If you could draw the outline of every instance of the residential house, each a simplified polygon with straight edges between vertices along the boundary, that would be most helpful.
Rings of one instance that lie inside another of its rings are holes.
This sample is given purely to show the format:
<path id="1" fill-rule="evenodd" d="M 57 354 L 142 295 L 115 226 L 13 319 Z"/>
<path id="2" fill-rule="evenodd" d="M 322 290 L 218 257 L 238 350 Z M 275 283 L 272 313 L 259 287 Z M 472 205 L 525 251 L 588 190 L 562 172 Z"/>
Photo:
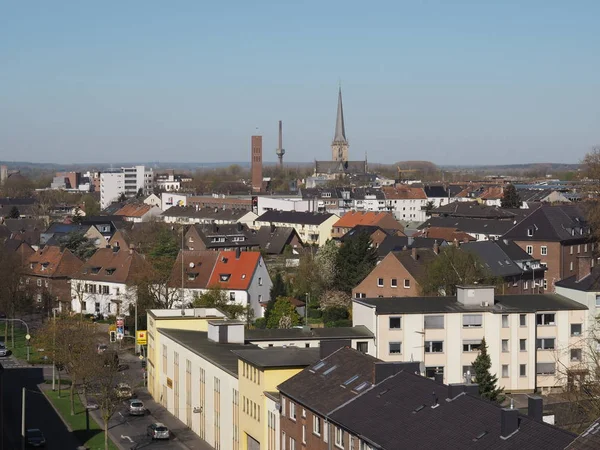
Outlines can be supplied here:
<path id="1" fill-rule="evenodd" d="M 491 372 L 498 375 L 498 385 L 508 392 L 548 392 L 566 384 L 565 370 L 577 372 L 585 367 L 581 335 L 587 332 L 589 324 L 589 312 L 587 307 L 577 302 L 556 294 L 496 295 L 492 286 L 457 286 L 457 295 L 453 297 L 420 297 L 353 299 L 353 325 L 364 325 L 376 335 L 376 357 L 388 361 L 424 361 L 425 376 L 432 378 L 441 373 L 446 383 L 471 382 L 474 375 L 472 364 L 478 353 L 483 338 L 485 338 L 491 360 Z"/>
<path id="2" fill-rule="evenodd" d="M 139 204 L 131 203 L 124 206 L 113 214 L 117 216 L 123 217 L 124 221 L 138 223 L 151 221 L 157 219 L 162 213 L 160 207 L 143 203 Z"/>
<path id="3" fill-rule="evenodd" d="M 458 245 L 458 243 L 476 241 L 477 239 L 471 235 L 456 228 L 429 226 L 431 227 L 424 228 L 413 234 L 413 237 L 419 237 L 444 241 Z"/>
<path id="4" fill-rule="evenodd" d="M 189 227 L 185 235 L 186 246 L 191 250 L 232 250 L 239 249 L 245 251 L 258 250 L 259 246 L 258 241 L 252 231 L 245 225 L 241 223 L 233 224 L 218 224 L 214 223 L 209 225 L 196 224 Z"/>
<path id="5" fill-rule="evenodd" d="M 555 285 L 555 292 L 588 307 L 590 316 L 594 321 L 600 312 L 600 265 L 596 264 L 593 256 L 578 256 L 575 274 L 569 277 L 559 281 Z"/>
<path id="6" fill-rule="evenodd" d="M 401 235 L 403 231 L 404 227 L 396 220 L 392 214 L 385 212 L 367 212 L 351 211 L 344 214 L 339 220 L 334 223 L 331 235 L 334 239 L 342 237 L 356 226 L 376 226 L 388 231 Z"/>
<path id="7" fill-rule="evenodd" d="M 272 282 L 265 264 L 260 252 L 247 251 L 243 252 L 239 250 L 233 251 L 180 251 L 176 260 L 168 286 L 175 289 L 183 287 L 184 303 L 192 303 L 195 297 L 212 288 L 219 288 L 223 290 L 231 301 L 251 308 L 255 318 L 263 317 L 263 308 L 260 304 L 269 298 Z"/>
<path id="8" fill-rule="evenodd" d="M 303 249 L 303 244 L 296 230 L 292 227 L 278 227 L 274 225 L 261 227 L 257 230 L 254 230 L 255 234 L 254 236 L 259 245 L 262 252 L 267 255 L 280 255 L 289 250 L 290 255 L 297 255 L 301 253 Z"/>
<path id="9" fill-rule="evenodd" d="M 465 217 L 446 217 L 440 216 L 438 217 L 431 217 L 425 222 L 419 225 L 418 229 L 422 230 L 430 228 L 446 228 L 466 233 L 473 237 L 479 241 L 493 240 L 498 239 L 506 233 L 518 223 L 518 219 L 499 220 L 497 219 L 484 219 Z"/>
<path id="10" fill-rule="evenodd" d="M 503 198 L 503 186 L 490 186 L 483 192 L 478 196 L 478 201 L 479 201 L 489 206 L 501 206 L 501 202 Z"/>
<path id="11" fill-rule="evenodd" d="M 138 276 L 148 269 L 147 263 L 142 256 L 132 249 L 114 247 L 110 248 L 100 248 L 94 254 L 73 276 L 71 283 L 72 310 L 77 313 L 82 312 L 88 314 L 97 314 L 105 316 L 118 315 L 129 315 L 129 309 L 135 302 L 137 298 L 135 283 Z"/>
<path id="12" fill-rule="evenodd" d="M 156 206 L 162 209 L 161 206 L 162 206 L 162 202 L 160 197 L 153 193 L 149 195 L 143 200 L 144 205 L 145 204 L 151 206 Z"/>
<path id="13" fill-rule="evenodd" d="M 545 277 L 546 268 L 540 264 L 540 260 L 535 258 L 528 254 L 515 243 L 507 240 L 500 240 L 496 241 L 486 241 L 472 242 L 461 244 L 460 249 L 474 254 L 483 265 L 485 270 L 497 279 L 503 281 L 499 289 L 499 294 L 542 294 L 547 288 L 547 281 Z"/>
<path id="14" fill-rule="evenodd" d="M 83 264 L 81 260 L 67 249 L 62 249 L 57 246 L 46 246 L 32 253 L 24 263 L 22 275 L 22 285 L 33 297 L 37 305 L 45 311 L 50 312 L 52 308 L 59 306 L 61 310 L 66 310 L 71 302 L 71 290 L 70 281 L 73 275 L 78 272 Z"/>
<path id="15" fill-rule="evenodd" d="M 522 208 L 531 208 L 531 204 L 539 205 L 540 201 L 542 203 L 556 204 L 561 203 L 571 203 L 568 194 L 554 189 L 517 189 L 517 193 L 523 203 Z"/>
<path id="16" fill-rule="evenodd" d="M 429 200 L 425 191 L 422 187 L 415 187 L 407 185 L 399 185 L 392 187 L 386 187 L 382 188 L 385 198 L 387 210 L 389 211 L 399 220 L 415 222 L 422 222 L 426 220 L 427 205 Z"/>
<path id="17" fill-rule="evenodd" d="M 375 266 L 365 279 L 352 290 L 352 298 L 406 297 L 415 297 L 421 294 L 420 287 L 425 277 L 427 265 L 434 260 L 440 250 L 437 246 L 432 249 L 418 249 L 414 247 L 409 250 L 388 253 L 379 264 Z"/>
<path id="18" fill-rule="evenodd" d="M 263 226 L 288 227 L 294 228 L 305 245 L 314 245 L 323 246 L 331 237 L 333 224 L 339 220 L 338 215 L 327 213 L 318 213 L 287 211 L 273 211 L 266 211 L 254 221 L 253 227 L 257 229 Z"/>
<path id="19" fill-rule="evenodd" d="M 383 212 L 387 211 L 385 195 L 381 189 L 367 188 L 353 188 L 350 192 L 350 197 L 352 200 L 352 209 L 357 211 L 378 212 Z M 346 199 L 346 190 L 342 190 L 342 198 Z"/>
<path id="20" fill-rule="evenodd" d="M 22 263 L 24 264 L 30 256 L 36 252 L 36 251 L 27 241 L 18 239 L 11 238 L 6 240 L 3 244 L 4 250 L 8 252 L 12 252 L 17 254 Z"/>
<path id="21" fill-rule="evenodd" d="M 254 212 L 243 209 L 229 209 L 207 208 L 200 209 L 194 206 L 172 206 L 163 212 L 161 216 L 166 223 L 195 224 L 216 224 L 220 225 L 227 224 L 234 224 L 238 223 L 249 224 L 255 220 L 257 216 Z"/>
<path id="22" fill-rule="evenodd" d="M 424 185 L 423 188 L 425 193 L 427 197 L 427 202 L 431 202 L 434 208 L 450 203 L 452 200 L 451 192 L 446 186 L 440 185 Z"/>
<path id="23" fill-rule="evenodd" d="M 364 233 L 368 234 L 372 244 L 376 249 L 390 236 L 401 238 L 406 236 L 401 235 L 396 235 L 397 231 L 393 230 L 388 231 L 383 229 L 378 226 L 370 225 L 357 225 L 351 229 L 338 239 L 342 244 L 356 238 Z"/>
<path id="24" fill-rule="evenodd" d="M 95 226 L 91 225 L 70 224 L 60 223 L 52 223 L 45 231 L 40 234 L 40 246 L 51 245 L 60 245 L 62 240 L 67 238 L 71 234 L 80 234 L 92 241 L 97 248 L 101 248 L 106 245 L 106 241 L 104 237 Z"/>
<path id="25" fill-rule="evenodd" d="M 455 201 L 430 210 L 431 217 L 450 217 L 461 218 L 484 219 L 497 220 L 520 221 L 532 212 L 524 209 L 504 208 L 497 206 L 487 205 L 476 201 Z"/>
<path id="26" fill-rule="evenodd" d="M 547 268 L 546 277 L 549 290 L 553 292 L 555 283 L 576 274 L 577 256 L 592 256 L 595 248 L 592 233 L 584 212 L 578 205 L 547 206 L 543 205 L 503 234 L 503 239 L 512 240 L 530 255 L 540 259 L 540 263 Z"/>
<path id="27" fill-rule="evenodd" d="M 413 248 L 422 249 L 434 249 L 434 247 L 442 248 L 450 245 L 445 240 L 441 239 L 428 238 L 424 237 L 402 236 L 386 236 L 377 246 L 377 252 L 380 259 L 384 258 L 389 252 L 396 252 Z"/>
<path id="28" fill-rule="evenodd" d="M 543 421 L 543 401 L 541 397 L 529 397 L 527 415 L 521 414 L 518 409 L 507 408 L 480 398 L 477 384 L 455 384 L 445 385 L 416 374 L 408 368 L 392 370 L 374 386 L 361 389 L 352 400 L 333 411 L 326 419 L 334 430 L 331 437 L 335 448 L 344 449 L 385 450 L 414 448 L 447 450 L 462 449 L 547 449 L 562 450 L 576 439 L 577 435 Z M 325 357 L 323 367 L 313 375 L 311 386 L 322 378 L 318 373 L 329 368 Z M 353 391 L 360 386 L 358 379 L 348 384 L 347 390 Z M 310 367 L 302 372 L 310 373 Z"/>
<path id="29" fill-rule="evenodd" d="M 106 242 L 109 242 L 113 235 L 120 229 L 124 227 L 124 221 L 123 216 L 95 216 L 91 217 L 86 217 L 81 221 L 81 225 L 94 225 L 103 236 Z"/>

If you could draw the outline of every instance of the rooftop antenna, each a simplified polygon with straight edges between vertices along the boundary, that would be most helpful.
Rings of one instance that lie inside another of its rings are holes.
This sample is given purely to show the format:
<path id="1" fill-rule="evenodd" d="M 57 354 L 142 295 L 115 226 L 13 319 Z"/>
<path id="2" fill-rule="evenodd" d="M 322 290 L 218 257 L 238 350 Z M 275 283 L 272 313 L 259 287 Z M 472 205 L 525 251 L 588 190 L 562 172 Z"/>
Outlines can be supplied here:
<path id="1" fill-rule="evenodd" d="M 279 124 L 279 136 L 278 147 L 276 150 L 276 154 L 279 160 L 279 164 L 280 168 L 283 168 L 283 157 L 285 153 L 285 149 L 283 149 L 282 142 L 282 122 L 280 119 Z"/>

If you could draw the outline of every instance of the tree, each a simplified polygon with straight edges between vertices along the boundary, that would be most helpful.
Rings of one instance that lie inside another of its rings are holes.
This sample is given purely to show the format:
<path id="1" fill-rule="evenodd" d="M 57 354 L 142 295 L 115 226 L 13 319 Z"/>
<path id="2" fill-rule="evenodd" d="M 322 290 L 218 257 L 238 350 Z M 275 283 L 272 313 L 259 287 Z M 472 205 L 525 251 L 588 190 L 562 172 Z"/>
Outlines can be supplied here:
<path id="1" fill-rule="evenodd" d="M 514 185 L 509 183 L 504 189 L 503 196 L 501 200 L 501 208 L 520 208 L 522 205 L 522 201 Z"/>
<path id="2" fill-rule="evenodd" d="M 9 318 L 15 318 L 17 311 L 24 311 L 26 308 L 27 293 L 21 285 L 24 261 L 22 261 L 18 254 L 8 250 L 4 247 L 0 245 L 0 281 L 0 310 L 4 311 Z M 8 343 L 8 325 L 6 324 L 4 328 L 5 333 L 4 342 Z M 14 321 L 11 324 L 14 330 Z M 11 345 L 14 347 L 14 340 Z"/>
<path id="3" fill-rule="evenodd" d="M 242 318 L 248 313 L 248 309 L 246 306 L 236 303 L 229 298 L 226 291 L 219 286 L 214 286 L 209 289 L 195 298 L 193 302 L 193 307 L 200 307 L 217 308 L 226 313 L 229 318 L 234 319 Z"/>
<path id="4" fill-rule="evenodd" d="M 481 343 L 479 353 L 472 365 L 475 375 L 476 383 L 478 384 L 480 396 L 494 402 L 501 403 L 504 399 L 503 388 L 498 388 L 497 385 L 498 380 L 496 375 L 492 375 L 490 371 L 491 367 L 491 359 L 487 351 L 487 345 L 484 337 Z"/>
<path id="5" fill-rule="evenodd" d="M 128 199 L 127 198 L 124 192 L 121 192 L 117 199 L 117 202 L 120 203 L 124 202 Z"/>
<path id="6" fill-rule="evenodd" d="M 428 201 L 425 206 L 426 216 L 430 217 L 432 209 L 434 209 L 435 205 L 433 201 Z"/>
<path id="7" fill-rule="evenodd" d="M 83 209 L 85 212 L 87 217 L 97 216 L 100 212 L 100 206 L 98 201 L 90 194 L 87 194 L 81 197 L 81 204 L 83 205 Z"/>
<path id="8" fill-rule="evenodd" d="M 425 268 L 425 275 L 422 280 L 417 280 L 420 286 L 422 295 L 433 296 L 443 295 L 450 296 L 456 295 L 456 286 L 460 285 L 481 283 L 486 284 L 496 284 L 496 280 L 483 265 L 475 254 L 462 250 L 455 246 L 448 246 L 440 252 L 438 256 L 430 261 Z"/>
<path id="9" fill-rule="evenodd" d="M 329 240 L 319 249 L 315 258 L 315 262 L 323 283 L 324 290 L 332 288 L 335 283 L 338 271 L 337 262 L 337 258 L 339 251 L 339 247 L 333 240 Z"/>
<path id="10" fill-rule="evenodd" d="M 273 306 L 272 311 L 267 322 L 267 328 L 290 328 L 299 325 L 301 322 L 301 318 L 296 309 L 288 297 L 279 297 Z"/>
<path id="11" fill-rule="evenodd" d="M 585 211 L 587 220 L 596 240 L 600 239 L 600 145 L 586 154 L 582 162 L 582 169 L 583 173 L 587 179 L 587 183 L 583 185 L 583 194 L 587 197 L 585 202 L 581 202 Z"/>
<path id="12" fill-rule="evenodd" d="M 59 238 L 59 244 L 62 248 L 66 248 L 79 258 L 85 260 L 89 259 L 95 252 L 97 248 L 93 241 L 80 232 L 69 232 L 66 236 Z"/>
<path id="13" fill-rule="evenodd" d="M 352 289 L 360 283 L 371 271 L 375 267 L 378 257 L 376 249 L 372 244 L 369 234 L 365 232 L 361 232 L 355 238 L 350 239 L 343 243 L 338 252 L 336 258 L 336 274 L 335 285 L 336 289 L 342 291 L 350 293 Z"/>
<path id="14" fill-rule="evenodd" d="M 16 205 L 11 208 L 11 209 L 7 218 L 16 219 L 20 218 L 20 212 Z"/>
<path id="15" fill-rule="evenodd" d="M 334 306 L 323 309 L 323 321 L 326 327 L 352 326 L 349 312 L 347 307 L 341 306 Z"/>
<path id="16" fill-rule="evenodd" d="M 143 188 L 139 188 L 136 194 L 136 199 L 140 199 L 144 197 L 144 193 Z"/>
<path id="17" fill-rule="evenodd" d="M 273 284 L 270 290 L 270 298 L 265 309 L 264 317 L 267 322 L 276 301 L 279 297 L 283 297 L 287 296 L 287 288 L 281 272 L 277 271 L 273 280 Z"/>

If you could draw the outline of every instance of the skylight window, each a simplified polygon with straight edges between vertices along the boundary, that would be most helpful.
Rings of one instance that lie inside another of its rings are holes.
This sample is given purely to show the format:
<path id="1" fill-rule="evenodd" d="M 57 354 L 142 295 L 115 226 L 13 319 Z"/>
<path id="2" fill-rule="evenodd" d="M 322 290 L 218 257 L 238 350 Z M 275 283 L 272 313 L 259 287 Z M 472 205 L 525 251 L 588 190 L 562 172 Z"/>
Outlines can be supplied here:
<path id="1" fill-rule="evenodd" d="M 359 392 L 369 386 L 371 384 L 367 381 L 363 381 L 363 382 L 358 385 L 358 386 L 354 388 L 354 391 Z"/>
<path id="2" fill-rule="evenodd" d="M 354 376 L 347 380 L 343 383 L 343 386 L 347 386 L 358 379 L 359 375 L 354 375 Z"/>
<path id="3" fill-rule="evenodd" d="M 220 274 L 220 281 L 221 281 L 225 282 L 229 280 L 231 276 L 231 274 Z"/>
<path id="4" fill-rule="evenodd" d="M 332 372 L 337 368 L 337 365 L 335 365 L 331 367 L 324 372 L 323 371 L 323 375 L 327 375 Z"/>
<path id="5" fill-rule="evenodd" d="M 316 371 L 322 368 L 326 363 L 323 361 L 321 361 L 315 365 L 312 369 L 314 371 Z"/>

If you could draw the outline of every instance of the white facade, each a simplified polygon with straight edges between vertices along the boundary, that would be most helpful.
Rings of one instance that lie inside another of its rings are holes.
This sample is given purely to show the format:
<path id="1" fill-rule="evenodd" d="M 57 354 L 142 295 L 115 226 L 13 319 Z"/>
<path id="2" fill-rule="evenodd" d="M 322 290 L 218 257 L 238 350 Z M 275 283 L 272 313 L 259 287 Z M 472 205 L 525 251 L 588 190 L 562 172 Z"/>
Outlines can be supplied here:
<path id="1" fill-rule="evenodd" d="M 386 199 L 386 210 L 392 213 L 397 220 L 419 222 L 423 222 L 427 220 L 425 208 L 429 199 Z"/>
<path id="2" fill-rule="evenodd" d="M 270 210 L 291 211 L 305 212 L 317 210 L 316 206 L 312 200 L 304 200 L 300 197 L 294 198 L 278 198 L 274 197 L 258 196 L 257 203 L 257 214 L 259 216 Z"/>
<path id="3" fill-rule="evenodd" d="M 137 298 L 135 288 L 122 283 L 106 282 L 96 282 L 87 280 L 71 279 L 71 308 L 73 312 L 87 314 L 93 314 L 97 313 L 106 316 L 122 315 L 129 316 L 129 306 L 135 303 Z"/>
<path id="4" fill-rule="evenodd" d="M 330 340 L 325 337 L 318 339 L 310 339 L 268 340 L 252 340 L 251 338 L 247 338 L 248 343 L 256 345 L 261 348 L 280 347 L 315 348 L 319 348 L 322 340 Z M 364 337 L 360 338 L 351 339 L 351 348 L 362 351 L 366 342 L 367 351 L 365 353 L 371 356 L 376 356 L 375 340 L 371 337 Z"/>
<path id="5" fill-rule="evenodd" d="M 177 179 L 172 175 L 168 175 L 165 177 L 160 177 L 156 179 L 155 183 L 158 188 L 167 192 L 178 191 L 181 189 L 181 183 L 179 179 Z"/>
<path id="6" fill-rule="evenodd" d="M 588 310 L 524 312 L 461 311 L 454 313 L 426 314 L 422 313 L 400 314 L 376 314 L 375 307 L 354 300 L 353 305 L 353 325 L 364 325 L 375 333 L 376 350 L 374 356 L 385 361 L 424 361 L 427 375 L 431 376 L 437 371 L 443 372 L 443 383 L 464 383 L 467 375 L 474 376 L 471 366 L 478 354 L 477 345 L 485 338 L 492 363 L 491 372 L 497 375 L 499 385 L 509 392 L 523 391 L 531 392 L 536 389 L 549 390 L 554 387 L 564 385 L 564 368 L 581 366 L 582 362 L 573 358 L 571 350 L 575 351 L 582 346 L 581 337 L 588 329 Z M 441 320 L 440 328 L 430 328 L 428 320 Z M 537 325 L 544 317 L 548 319 L 548 325 Z"/>
<path id="7" fill-rule="evenodd" d="M 157 374 L 162 391 L 157 397 L 161 404 L 173 415 L 182 421 L 195 433 L 205 440 L 210 446 L 224 450 L 234 448 L 234 435 L 236 431 L 232 425 L 234 414 L 239 417 L 239 390 L 237 377 L 219 367 L 212 362 L 191 351 L 164 335 L 160 336 L 161 349 L 157 349 L 157 356 L 167 363 L 162 365 L 162 371 Z M 191 388 L 188 390 L 188 377 Z"/>
<path id="8" fill-rule="evenodd" d="M 151 206 L 156 206 L 162 209 L 161 207 L 162 205 L 161 199 L 155 194 L 150 194 L 149 196 L 144 199 L 144 203 Z"/>
<path id="9" fill-rule="evenodd" d="M 187 196 L 179 194 L 167 193 L 163 192 L 161 195 L 161 210 L 165 211 L 173 206 L 187 206 Z"/>
<path id="10" fill-rule="evenodd" d="M 119 196 L 125 192 L 124 175 L 122 172 L 103 172 L 100 176 L 100 205 L 101 209 L 104 209 L 119 198 Z"/>

